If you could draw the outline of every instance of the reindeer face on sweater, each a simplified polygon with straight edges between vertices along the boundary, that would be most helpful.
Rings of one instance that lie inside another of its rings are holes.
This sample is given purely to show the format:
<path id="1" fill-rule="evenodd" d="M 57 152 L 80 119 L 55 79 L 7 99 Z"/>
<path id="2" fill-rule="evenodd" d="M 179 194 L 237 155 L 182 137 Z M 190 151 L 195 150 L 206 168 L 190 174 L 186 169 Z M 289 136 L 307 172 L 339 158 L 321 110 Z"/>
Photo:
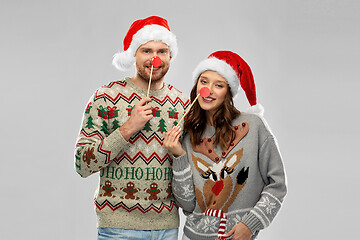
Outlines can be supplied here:
<path id="1" fill-rule="evenodd" d="M 221 161 L 212 165 L 200 158 L 193 156 L 192 159 L 197 170 L 206 181 L 203 187 L 202 195 L 200 189 L 195 189 L 197 202 L 203 212 L 207 209 L 222 210 L 227 213 L 228 208 L 233 202 L 240 191 L 245 184 L 248 176 L 248 169 L 243 168 L 237 175 L 233 176 L 233 173 L 236 167 L 239 163 L 243 154 L 243 148 L 233 154 L 223 161 Z M 232 180 L 236 178 L 236 182 Z"/>

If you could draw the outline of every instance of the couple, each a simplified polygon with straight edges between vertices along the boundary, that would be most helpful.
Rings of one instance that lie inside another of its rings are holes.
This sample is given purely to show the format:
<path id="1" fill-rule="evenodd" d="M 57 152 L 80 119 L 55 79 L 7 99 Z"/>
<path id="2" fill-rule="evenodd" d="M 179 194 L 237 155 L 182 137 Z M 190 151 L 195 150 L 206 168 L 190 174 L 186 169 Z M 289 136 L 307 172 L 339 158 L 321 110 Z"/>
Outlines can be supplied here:
<path id="1" fill-rule="evenodd" d="M 114 55 L 113 64 L 121 71 L 128 69 L 135 63 L 136 71 L 134 77 L 112 82 L 98 89 L 90 99 L 86 107 L 75 151 L 75 170 L 83 178 L 97 172 L 101 178 L 95 197 L 95 207 L 98 220 L 98 240 L 115 239 L 177 239 L 179 223 L 178 207 L 182 208 L 186 216 L 183 239 L 233 239 L 244 240 L 255 239 L 259 231 L 269 225 L 279 210 L 287 190 L 283 164 L 275 139 L 261 115 L 262 109 L 257 103 L 254 81 L 250 68 L 240 56 L 230 51 L 219 51 L 213 53 L 196 67 L 193 76 L 194 87 L 191 92 L 191 101 L 194 101 L 202 87 L 210 89 L 209 97 L 199 97 L 183 121 L 177 126 L 190 104 L 188 97 L 173 87 L 164 83 L 164 77 L 168 70 L 171 61 L 177 54 L 177 44 L 175 35 L 171 32 L 166 20 L 156 16 L 134 21 L 124 39 L 124 51 Z M 234 107 L 233 98 L 242 87 L 250 104 L 257 114 L 241 112 Z M 151 60 L 155 55 L 161 59 L 161 65 L 152 69 Z M 147 92 L 151 72 L 152 73 L 149 98 Z"/>

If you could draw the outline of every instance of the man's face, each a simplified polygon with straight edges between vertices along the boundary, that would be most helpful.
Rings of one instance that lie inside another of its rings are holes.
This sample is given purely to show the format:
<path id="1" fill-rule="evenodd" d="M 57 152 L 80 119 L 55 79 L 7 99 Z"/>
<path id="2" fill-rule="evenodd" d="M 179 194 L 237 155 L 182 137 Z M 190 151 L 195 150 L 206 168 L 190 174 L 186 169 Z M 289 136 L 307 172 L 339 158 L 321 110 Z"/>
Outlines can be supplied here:
<path id="1" fill-rule="evenodd" d="M 148 82 L 150 78 L 151 68 L 151 59 L 157 55 L 161 60 L 161 64 L 159 67 L 153 68 L 152 76 L 151 81 L 159 81 L 163 79 L 169 68 L 171 58 L 170 54 L 170 50 L 168 46 L 164 43 L 160 41 L 149 41 L 138 48 L 135 54 L 136 62 L 136 67 L 138 76 Z"/>

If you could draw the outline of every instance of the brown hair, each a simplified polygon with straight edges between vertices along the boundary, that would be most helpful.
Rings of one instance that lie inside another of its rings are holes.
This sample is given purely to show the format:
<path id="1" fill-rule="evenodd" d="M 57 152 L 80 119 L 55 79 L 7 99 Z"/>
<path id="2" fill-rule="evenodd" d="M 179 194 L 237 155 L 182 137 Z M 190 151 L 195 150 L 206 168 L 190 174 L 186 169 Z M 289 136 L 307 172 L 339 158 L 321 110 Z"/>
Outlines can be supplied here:
<path id="1" fill-rule="evenodd" d="M 223 103 L 218 109 L 213 116 L 213 122 L 215 129 L 215 144 L 218 145 L 219 144 L 222 149 L 225 150 L 229 147 L 230 142 L 234 140 L 235 136 L 235 131 L 232 126 L 232 121 L 236 118 L 241 114 L 239 110 L 234 107 L 233 101 L 233 97 L 229 87 Z M 185 131 L 189 134 L 192 145 L 200 145 L 200 140 L 202 135 L 205 130 L 207 122 L 207 118 L 206 111 L 202 109 L 197 100 L 192 107 L 189 112 L 186 120 L 184 123 L 184 127 Z M 190 96 L 192 102 L 197 97 L 197 80 L 192 90 Z"/>

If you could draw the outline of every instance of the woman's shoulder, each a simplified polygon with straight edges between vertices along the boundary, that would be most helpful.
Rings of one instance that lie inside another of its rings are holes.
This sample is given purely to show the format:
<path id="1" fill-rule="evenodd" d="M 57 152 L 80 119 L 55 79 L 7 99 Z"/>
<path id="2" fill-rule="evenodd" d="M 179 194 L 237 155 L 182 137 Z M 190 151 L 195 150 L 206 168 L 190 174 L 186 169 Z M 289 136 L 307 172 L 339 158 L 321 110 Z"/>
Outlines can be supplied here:
<path id="1" fill-rule="evenodd" d="M 245 122 L 250 125 L 248 126 L 251 128 L 259 130 L 257 131 L 265 132 L 272 135 L 270 128 L 263 116 L 257 114 L 244 112 L 241 112 L 240 116 L 239 116 L 233 121 L 233 125 L 235 126 L 240 125 Z"/>
<path id="2" fill-rule="evenodd" d="M 263 121 L 261 117 L 257 114 L 249 113 L 245 112 L 241 112 L 239 116 L 233 120 L 233 125 L 237 125 L 243 123 L 241 122 L 246 122 L 254 124 L 262 124 Z"/>

